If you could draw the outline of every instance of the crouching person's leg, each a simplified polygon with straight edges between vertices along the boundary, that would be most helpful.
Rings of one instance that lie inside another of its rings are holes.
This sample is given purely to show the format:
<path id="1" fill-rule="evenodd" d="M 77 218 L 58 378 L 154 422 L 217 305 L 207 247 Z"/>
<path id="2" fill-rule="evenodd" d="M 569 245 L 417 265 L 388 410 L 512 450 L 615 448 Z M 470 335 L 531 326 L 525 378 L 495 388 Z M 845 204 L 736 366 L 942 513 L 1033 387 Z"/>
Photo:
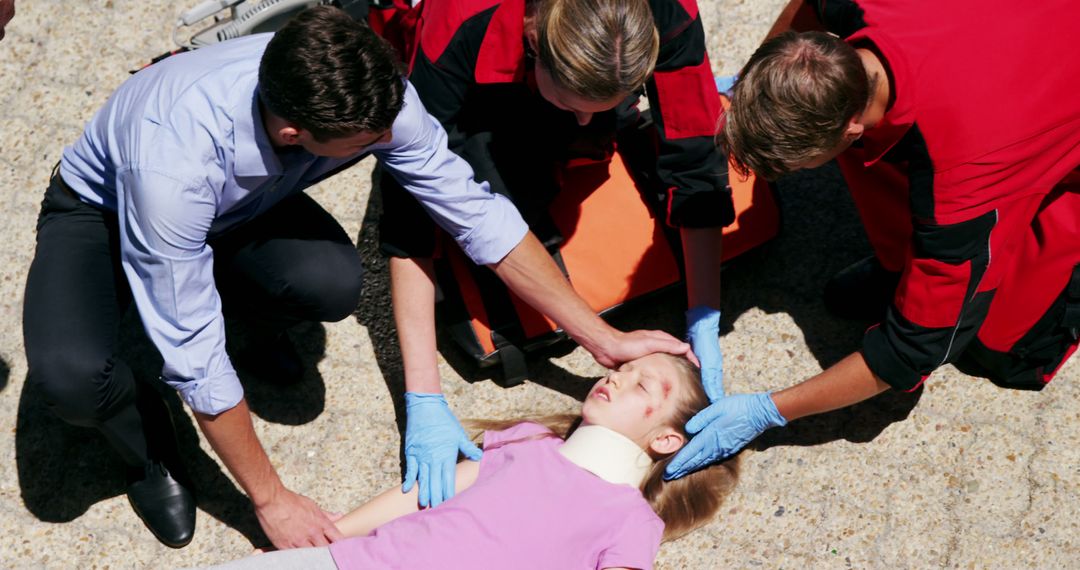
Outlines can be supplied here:
<path id="1" fill-rule="evenodd" d="M 175 548 L 189 543 L 194 533 L 195 499 L 183 478 L 175 449 L 176 444 L 167 407 L 153 388 L 136 380 L 129 366 L 115 356 L 119 322 L 130 301 L 130 292 L 120 267 L 116 216 L 87 205 L 75 198 L 56 175 L 47 191 L 38 224 L 38 242 L 34 260 L 28 274 L 23 315 L 24 338 L 29 370 L 28 387 L 37 392 L 56 415 L 70 424 L 99 430 L 128 465 L 128 497 L 139 516 L 162 542 Z"/>

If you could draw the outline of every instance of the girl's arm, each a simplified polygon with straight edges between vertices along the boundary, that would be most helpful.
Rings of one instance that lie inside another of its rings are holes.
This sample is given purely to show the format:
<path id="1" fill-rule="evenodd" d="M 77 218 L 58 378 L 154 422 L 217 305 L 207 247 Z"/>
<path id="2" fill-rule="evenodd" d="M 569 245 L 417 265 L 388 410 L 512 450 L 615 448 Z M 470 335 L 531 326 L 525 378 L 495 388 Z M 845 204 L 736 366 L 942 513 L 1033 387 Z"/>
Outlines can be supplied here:
<path id="1" fill-rule="evenodd" d="M 338 520 L 335 524 L 342 533 L 347 537 L 368 535 L 376 528 L 402 516 L 418 511 L 418 489 L 415 485 L 409 493 L 402 493 L 399 485 L 383 492 Z M 475 482 L 479 472 L 479 462 L 467 460 L 457 464 L 456 473 L 455 493 L 460 493 Z"/>

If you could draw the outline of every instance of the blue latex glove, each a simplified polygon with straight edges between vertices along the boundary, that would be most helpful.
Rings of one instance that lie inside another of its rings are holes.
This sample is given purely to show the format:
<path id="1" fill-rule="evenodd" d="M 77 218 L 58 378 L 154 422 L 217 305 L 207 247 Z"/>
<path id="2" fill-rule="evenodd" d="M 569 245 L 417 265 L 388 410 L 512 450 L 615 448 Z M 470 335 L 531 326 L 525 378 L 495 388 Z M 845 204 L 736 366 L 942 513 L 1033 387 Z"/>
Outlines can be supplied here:
<path id="1" fill-rule="evenodd" d="M 786 425 L 787 421 L 778 411 L 769 392 L 751 394 L 740 394 L 724 397 L 697 414 L 686 424 L 686 431 L 694 436 L 675 456 L 665 470 L 665 479 L 676 479 L 705 466 L 734 454 L 767 429 Z"/>
<path id="2" fill-rule="evenodd" d="M 402 489 L 403 494 L 409 492 L 415 483 L 419 482 L 419 503 L 421 507 L 436 506 L 454 495 L 457 460 L 459 451 L 468 459 L 478 462 L 483 452 L 471 442 L 457 419 L 451 411 L 443 395 L 437 394 L 406 392 L 405 397 L 407 419 L 406 423 L 405 444 L 406 472 Z"/>
<path id="3" fill-rule="evenodd" d="M 694 353 L 701 365 L 702 383 L 711 403 L 715 402 L 724 396 L 723 383 L 723 359 L 718 339 L 719 331 L 720 311 L 707 306 L 702 305 L 693 307 L 686 312 L 687 332 L 687 340 L 691 345 Z"/>
<path id="4" fill-rule="evenodd" d="M 731 93 L 738 78 L 737 74 L 728 76 L 715 76 L 714 79 L 716 86 L 718 92 L 730 98 Z"/>

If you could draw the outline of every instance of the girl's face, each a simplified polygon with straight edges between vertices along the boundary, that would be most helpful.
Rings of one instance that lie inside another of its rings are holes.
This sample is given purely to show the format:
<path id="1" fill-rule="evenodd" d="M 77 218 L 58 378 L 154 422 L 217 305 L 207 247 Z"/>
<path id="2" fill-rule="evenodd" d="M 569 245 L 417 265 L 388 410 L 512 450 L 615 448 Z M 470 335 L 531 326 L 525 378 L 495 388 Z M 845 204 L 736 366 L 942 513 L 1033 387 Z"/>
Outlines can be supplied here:
<path id="1" fill-rule="evenodd" d="M 650 448 L 659 453 L 672 453 L 686 441 L 680 430 L 673 429 L 669 424 L 678 404 L 685 396 L 685 386 L 672 356 L 657 353 L 626 363 L 597 382 L 584 401 L 582 409 L 583 425 L 599 425 L 613 430 L 633 440 L 644 449 Z"/>

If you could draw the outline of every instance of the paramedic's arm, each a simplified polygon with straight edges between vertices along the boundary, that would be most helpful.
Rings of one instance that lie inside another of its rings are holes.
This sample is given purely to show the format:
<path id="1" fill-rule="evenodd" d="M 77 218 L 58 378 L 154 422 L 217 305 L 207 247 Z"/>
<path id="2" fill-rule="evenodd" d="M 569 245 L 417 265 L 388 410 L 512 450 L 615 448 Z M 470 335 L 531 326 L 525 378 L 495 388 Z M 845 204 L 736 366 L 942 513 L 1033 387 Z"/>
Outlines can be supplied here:
<path id="1" fill-rule="evenodd" d="M 549 255 L 530 232 L 514 205 L 504 197 L 490 192 L 486 184 L 475 183 L 471 169 L 465 161 L 447 149 L 445 132 L 434 118 L 427 115 L 413 88 L 408 86 L 404 107 L 393 127 L 393 142 L 371 149 L 403 187 L 415 196 L 438 224 L 451 236 L 475 263 L 491 266 L 518 296 L 562 326 L 570 336 L 583 345 L 602 365 L 611 366 L 656 351 L 685 354 L 689 346 L 664 333 L 655 331 L 620 332 L 605 324 L 572 289 Z"/>
<path id="2" fill-rule="evenodd" d="M 765 393 L 732 395 L 712 404 L 688 423 L 687 430 L 695 436 L 669 465 L 669 476 L 676 477 L 734 453 L 766 429 L 787 424 L 788 420 L 843 407 L 869 398 L 890 387 L 904 391 L 915 391 L 935 369 L 961 355 L 985 318 L 1001 273 L 991 270 L 991 237 L 998 228 L 998 210 L 991 210 L 973 218 L 937 224 L 929 211 L 930 207 L 943 219 L 951 202 L 926 203 L 914 201 L 912 214 L 915 219 L 907 262 L 893 300 L 882 322 L 865 332 L 862 350 L 804 383 L 773 395 Z M 935 196 L 971 191 L 966 187 L 947 186 L 934 179 L 927 149 L 922 139 L 912 139 L 905 148 L 913 195 L 928 195 L 928 189 L 917 185 L 934 182 Z"/>
<path id="3" fill-rule="evenodd" d="M 5 27 L 15 15 L 15 9 L 14 0 L 0 0 L 0 41 L 5 37 Z"/>
<path id="4" fill-rule="evenodd" d="M 889 389 L 889 385 L 874 375 L 860 352 L 856 352 L 817 375 L 799 384 L 772 394 L 772 398 L 780 414 L 788 421 L 807 416 L 823 413 L 855 404 L 877 395 Z"/>
<path id="5" fill-rule="evenodd" d="M 707 54 L 704 30 L 699 16 L 686 14 L 679 2 L 654 2 L 654 17 L 662 40 L 655 70 L 645 85 L 659 142 L 656 169 L 666 193 L 664 224 L 679 228 L 684 253 L 688 308 L 686 315 L 687 336 L 702 367 L 704 385 L 711 401 L 722 396 L 722 356 L 718 340 L 720 317 L 720 272 L 722 227 L 733 222 L 735 216 L 728 180 L 725 157 L 717 150 L 714 140 L 721 104 Z"/>
<path id="6" fill-rule="evenodd" d="M 441 393 L 441 381 L 437 367 L 434 312 L 435 284 L 433 259 L 424 257 L 390 257 L 389 261 L 394 318 L 401 350 L 407 391 L 426 393 Z M 425 50 L 424 36 L 418 42 L 409 80 L 427 111 L 448 131 L 448 147 L 457 151 L 463 138 L 457 131 L 457 121 L 469 87 L 474 81 L 475 59 L 479 50 L 478 40 L 482 40 L 482 35 L 459 33 L 453 37 L 440 54 L 450 66 L 438 66 L 430 60 Z"/>
<path id="7" fill-rule="evenodd" d="M 792 0 L 782 11 L 764 38 L 765 41 L 787 31 L 794 31 L 798 32 L 821 29 L 814 6 L 815 2 L 806 0 Z"/>
<path id="8" fill-rule="evenodd" d="M 803 32 L 810 31 L 828 31 L 842 38 L 849 36 L 864 25 L 862 8 L 853 0 L 792 0 L 781 13 L 765 37 L 766 40 L 787 31 Z"/>
<path id="9" fill-rule="evenodd" d="M 667 192 L 665 224 L 679 228 L 686 259 L 688 306 L 720 307 L 720 239 L 723 227 L 735 218 L 727 181 L 726 161 L 713 142 L 721 106 L 705 48 L 705 33 L 699 16 L 685 22 L 685 14 L 677 10 L 669 13 L 678 3 L 658 3 L 659 10 L 655 15 L 659 31 L 665 39 L 661 46 L 655 70 L 645 85 L 659 140 L 657 171 Z"/>
<path id="10" fill-rule="evenodd" d="M 376 528 L 402 516 L 419 511 L 416 487 L 409 492 L 403 494 L 398 486 L 383 492 L 344 516 L 335 523 L 344 537 L 366 536 Z M 459 493 L 471 486 L 476 481 L 479 471 L 479 462 L 471 461 L 464 461 L 457 464 L 455 491 Z"/>
<path id="11" fill-rule="evenodd" d="M 161 173 L 146 171 L 126 172 L 117 188 L 118 211 L 121 218 L 121 249 L 125 271 L 145 329 L 164 359 L 163 379 L 178 391 L 182 399 L 192 408 L 208 440 L 255 505 L 262 527 L 277 548 L 326 543 L 336 536 L 336 530 L 323 512 L 310 500 L 285 489 L 256 437 L 243 396 L 243 391 L 225 351 L 225 336 L 220 299 L 214 285 L 212 252 L 204 241 L 217 209 L 213 194 L 196 182 L 189 183 Z M 161 301 L 161 294 L 167 295 L 167 302 Z M 138 190 L 153 187 L 153 192 Z"/>
<path id="12" fill-rule="evenodd" d="M 861 353 L 855 353 L 818 375 L 800 384 L 774 394 L 766 392 L 728 395 L 715 401 L 688 422 L 685 428 L 692 438 L 669 463 L 665 471 L 665 479 L 676 479 L 736 453 L 767 429 L 785 425 L 791 420 L 848 406 L 876 395 L 890 387 L 871 372 Z"/>
<path id="13" fill-rule="evenodd" d="M 723 228 L 719 227 L 701 228 L 679 228 L 685 259 L 687 282 L 688 307 L 704 305 L 715 308 L 720 308 L 721 293 L 721 247 Z"/>
<path id="14" fill-rule="evenodd" d="M 441 393 L 441 384 L 436 357 L 435 302 L 435 288 L 434 265 L 432 258 L 409 258 L 391 257 L 389 261 L 393 312 L 404 369 L 406 391 L 424 393 Z"/>

